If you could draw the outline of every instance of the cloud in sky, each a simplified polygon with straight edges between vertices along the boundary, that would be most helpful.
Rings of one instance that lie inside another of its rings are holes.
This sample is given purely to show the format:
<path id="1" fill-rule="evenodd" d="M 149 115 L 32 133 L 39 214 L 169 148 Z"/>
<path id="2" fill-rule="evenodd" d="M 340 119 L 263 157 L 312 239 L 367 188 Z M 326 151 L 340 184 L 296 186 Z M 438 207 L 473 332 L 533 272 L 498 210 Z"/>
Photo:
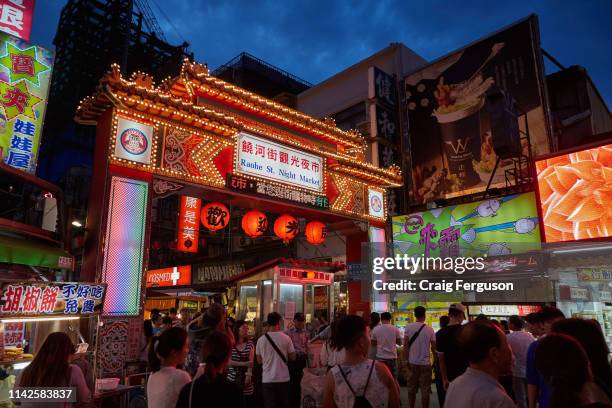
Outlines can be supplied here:
<path id="1" fill-rule="evenodd" d="M 600 0 L 567 1 L 549 0 L 527 0 L 515 2 L 475 0 L 452 1 L 432 0 L 428 1 L 384 0 L 366 2 L 297 0 L 293 1 L 195 0 L 147 0 L 170 42 L 177 44 L 185 37 L 199 62 L 207 62 L 213 70 L 244 50 L 309 82 L 317 83 L 394 42 L 402 42 L 427 60 L 432 60 L 482 37 L 532 13 L 539 15 L 542 46 L 564 65 L 582 65 L 586 68 L 609 106 L 612 99 L 612 81 L 609 72 L 612 67 L 612 1 Z M 32 41 L 50 47 L 64 0 L 38 0 L 36 8 Z M 552 65 L 547 64 L 547 72 L 553 72 Z"/>

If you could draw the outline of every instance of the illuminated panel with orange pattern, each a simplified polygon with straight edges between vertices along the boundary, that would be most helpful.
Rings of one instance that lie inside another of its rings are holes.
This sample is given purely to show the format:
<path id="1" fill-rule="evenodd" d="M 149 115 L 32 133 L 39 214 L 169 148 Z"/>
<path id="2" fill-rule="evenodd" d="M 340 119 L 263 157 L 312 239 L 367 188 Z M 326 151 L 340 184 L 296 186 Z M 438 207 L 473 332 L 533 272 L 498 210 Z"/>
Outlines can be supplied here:
<path id="1" fill-rule="evenodd" d="M 556 242 L 608 237 L 612 236 L 612 143 L 608 145 L 542 160 L 536 162 L 536 167 L 546 242 Z"/>

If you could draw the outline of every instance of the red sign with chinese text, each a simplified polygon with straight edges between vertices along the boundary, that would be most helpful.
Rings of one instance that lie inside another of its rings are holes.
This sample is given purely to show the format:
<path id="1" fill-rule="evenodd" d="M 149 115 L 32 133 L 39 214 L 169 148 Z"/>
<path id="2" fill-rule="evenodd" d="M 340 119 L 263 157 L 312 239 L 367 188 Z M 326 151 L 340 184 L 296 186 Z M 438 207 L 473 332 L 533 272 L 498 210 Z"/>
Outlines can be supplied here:
<path id="1" fill-rule="evenodd" d="M 331 273 L 316 271 L 299 269 L 287 268 L 279 268 L 279 276 L 285 281 L 290 280 L 294 281 L 298 281 L 302 283 L 316 283 L 329 284 L 333 283 L 333 274 Z"/>
<path id="2" fill-rule="evenodd" d="M 187 286 L 191 284 L 191 265 L 187 265 L 185 266 L 181 266 L 152 270 L 148 270 L 146 273 L 146 287 L 159 287 L 182 286 Z"/>
<path id="3" fill-rule="evenodd" d="M 32 25 L 33 14 L 34 12 L 35 0 L 0 0 L 0 31 L 2 31 L 29 42 Z"/>
<path id="4" fill-rule="evenodd" d="M 179 222 L 177 234 L 177 250 L 183 252 L 189 252 L 194 253 L 198 251 L 198 250 L 200 215 L 201 199 L 187 196 L 181 196 L 180 207 Z"/>

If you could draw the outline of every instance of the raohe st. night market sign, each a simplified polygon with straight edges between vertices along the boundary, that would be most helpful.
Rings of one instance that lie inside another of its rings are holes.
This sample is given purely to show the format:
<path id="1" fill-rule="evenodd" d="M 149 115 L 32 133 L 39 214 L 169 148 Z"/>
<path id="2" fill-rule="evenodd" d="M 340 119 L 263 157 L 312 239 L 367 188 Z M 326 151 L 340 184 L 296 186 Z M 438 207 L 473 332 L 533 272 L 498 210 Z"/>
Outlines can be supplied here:
<path id="1" fill-rule="evenodd" d="M 236 171 L 240 173 L 258 177 L 311 190 L 319 193 L 323 191 L 323 159 L 317 156 L 243 132 L 239 134 L 236 149 Z"/>
<path id="2" fill-rule="evenodd" d="M 88 315 L 97 314 L 101 312 L 107 285 L 102 283 L 68 282 L 22 282 L 4 281 L 0 290 L 0 317 L 63 315 Z"/>

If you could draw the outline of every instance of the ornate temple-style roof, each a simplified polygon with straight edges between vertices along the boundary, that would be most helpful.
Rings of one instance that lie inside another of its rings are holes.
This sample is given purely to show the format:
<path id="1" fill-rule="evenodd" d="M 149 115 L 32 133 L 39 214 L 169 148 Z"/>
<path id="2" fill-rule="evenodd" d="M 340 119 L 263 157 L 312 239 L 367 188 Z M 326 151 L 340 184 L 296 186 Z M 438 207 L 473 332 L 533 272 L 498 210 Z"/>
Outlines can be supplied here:
<path id="1" fill-rule="evenodd" d="M 322 154 L 329 159 L 329 167 L 338 173 L 377 184 L 381 187 L 397 187 L 403 185 L 399 167 L 381 168 L 367 163 L 364 154 L 367 144 L 362 135 L 356 130 L 345 131 L 337 128 L 333 119 L 320 120 L 240 88 L 210 75 L 206 66 L 185 60 L 179 77 L 165 80 L 156 87 L 151 76 L 141 72 L 134 73 L 129 80 L 122 77 L 119 66 L 113 63 L 110 71 L 102 78 L 95 93 L 81 101 L 74 120 L 82 124 L 96 124 L 101 114 L 111 107 L 134 110 L 185 126 L 212 132 L 225 137 L 231 137 L 242 131 L 255 131 L 289 144 L 293 144 L 315 153 Z"/>

